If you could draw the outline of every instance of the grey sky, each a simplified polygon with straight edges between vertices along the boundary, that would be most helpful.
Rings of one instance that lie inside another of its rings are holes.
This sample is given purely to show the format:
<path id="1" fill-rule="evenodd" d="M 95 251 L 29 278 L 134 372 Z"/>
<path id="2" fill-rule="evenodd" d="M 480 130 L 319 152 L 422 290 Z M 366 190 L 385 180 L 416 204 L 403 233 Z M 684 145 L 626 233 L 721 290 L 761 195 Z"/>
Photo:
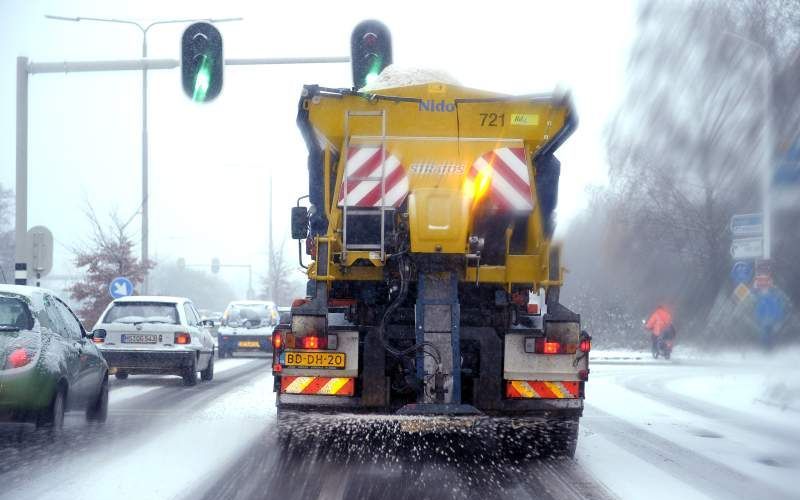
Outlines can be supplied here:
<path id="1" fill-rule="evenodd" d="M 36 61 L 131 59 L 140 57 L 141 35 L 133 26 L 46 20 L 44 14 L 128 18 L 144 21 L 169 18 L 242 16 L 245 21 L 219 24 L 227 57 L 348 56 L 350 31 L 360 19 L 378 18 L 392 29 L 395 64 L 406 67 L 429 67 L 446 71 L 466 86 L 508 93 L 547 91 L 558 85 L 572 89 L 581 123 L 578 131 L 561 150 L 562 172 L 559 205 L 561 227 L 583 207 L 584 190 L 588 184 L 605 182 L 606 166 L 602 132 L 621 94 L 628 49 L 634 32 L 634 5 L 630 2 L 429 2 L 377 3 L 366 8 L 363 2 L 318 3 L 111 1 L 48 1 L 0 0 L 0 183 L 14 186 L 15 136 L 15 58 L 22 54 Z M 306 190 L 305 148 L 294 123 L 300 90 L 303 83 L 350 86 L 348 64 L 226 68 L 223 93 L 213 104 L 194 105 L 181 93 L 179 70 L 150 71 L 151 256 L 168 262 L 183 256 L 189 263 L 207 263 L 216 255 L 225 263 L 252 263 L 260 273 L 265 267 L 269 209 L 265 198 L 269 176 L 273 176 L 276 242 L 288 232 L 289 208 Z M 80 245 L 88 230 L 83 211 L 88 200 L 101 216 L 114 209 L 126 219 L 138 210 L 140 193 L 141 74 L 137 72 L 33 75 L 30 84 L 29 179 L 29 226 L 41 224 L 50 227 L 56 239 L 55 272 L 71 273 L 69 248 Z M 154 27 L 148 38 L 151 57 L 178 58 L 182 24 Z M 227 271 L 224 276 L 244 291 L 246 272 Z M 287 240 L 287 258 L 295 260 L 294 242 Z M 140 238 L 137 218 L 134 237 Z"/>

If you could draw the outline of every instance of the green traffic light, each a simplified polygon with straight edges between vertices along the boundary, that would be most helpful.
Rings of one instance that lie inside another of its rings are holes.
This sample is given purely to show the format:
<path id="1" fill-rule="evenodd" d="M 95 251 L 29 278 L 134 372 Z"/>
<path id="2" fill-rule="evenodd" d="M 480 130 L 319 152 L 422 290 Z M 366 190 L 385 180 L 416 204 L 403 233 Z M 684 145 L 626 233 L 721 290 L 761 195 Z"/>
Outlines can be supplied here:
<path id="1" fill-rule="evenodd" d="M 367 55 L 368 64 L 367 67 L 368 67 L 367 72 L 364 78 L 364 84 L 369 85 L 375 81 L 378 77 L 383 68 L 383 58 L 376 54 L 372 53 Z"/>
<path id="2" fill-rule="evenodd" d="M 197 70 L 197 74 L 195 75 L 194 86 L 194 90 L 192 98 L 195 101 L 201 102 L 205 101 L 208 90 L 210 86 L 211 74 L 211 58 L 206 54 L 202 55 L 202 60 Z"/>

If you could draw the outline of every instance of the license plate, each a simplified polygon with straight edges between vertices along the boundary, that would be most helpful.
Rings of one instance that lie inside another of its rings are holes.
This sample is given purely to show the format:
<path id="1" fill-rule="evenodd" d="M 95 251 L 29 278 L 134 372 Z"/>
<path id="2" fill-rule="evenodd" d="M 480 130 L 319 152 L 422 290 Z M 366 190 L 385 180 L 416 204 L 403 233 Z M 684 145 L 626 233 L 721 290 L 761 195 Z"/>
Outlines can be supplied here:
<path id="1" fill-rule="evenodd" d="M 150 334 L 121 334 L 121 342 L 124 343 L 149 344 L 154 344 L 158 342 L 158 335 Z"/>
<path id="2" fill-rule="evenodd" d="M 344 369 L 346 364 L 346 354 L 339 352 L 285 352 L 284 366 L 288 367 L 309 368 L 319 368 Z"/>
<path id="3" fill-rule="evenodd" d="M 244 348 L 259 348 L 260 346 L 259 342 L 257 341 L 239 341 L 237 346 Z"/>

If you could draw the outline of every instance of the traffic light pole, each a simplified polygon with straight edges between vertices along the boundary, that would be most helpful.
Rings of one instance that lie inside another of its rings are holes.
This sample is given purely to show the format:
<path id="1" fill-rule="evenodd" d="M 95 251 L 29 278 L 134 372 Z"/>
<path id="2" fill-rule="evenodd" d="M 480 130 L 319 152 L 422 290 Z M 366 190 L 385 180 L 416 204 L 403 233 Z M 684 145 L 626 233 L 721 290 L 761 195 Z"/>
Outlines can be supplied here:
<path id="1" fill-rule="evenodd" d="M 179 67 L 179 61 L 175 59 L 143 59 L 108 61 L 74 61 L 33 63 L 26 57 L 19 56 L 17 60 L 16 146 L 15 265 L 15 284 L 26 285 L 28 278 L 28 265 L 26 253 L 27 227 L 28 161 L 28 103 L 29 76 L 38 73 L 56 73 L 122 71 L 143 70 L 143 85 L 142 176 L 143 189 L 142 198 L 142 260 L 148 259 L 148 194 L 147 187 L 148 183 L 147 98 L 147 70 L 172 69 Z M 226 59 L 224 64 L 235 66 L 260 65 L 346 63 L 351 61 L 349 57 L 298 57 L 296 58 L 260 58 Z M 146 56 L 146 40 L 143 44 L 143 55 Z M 252 286 L 252 269 L 250 282 Z"/>
<path id="2" fill-rule="evenodd" d="M 253 299 L 255 294 L 252 285 L 252 264 L 217 264 L 221 268 L 248 268 L 248 289 L 246 293 L 248 300 Z M 185 263 L 181 265 L 183 267 L 208 268 L 207 264 L 185 264 Z M 211 271 L 214 272 L 216 275 L 216 271 Z"/>

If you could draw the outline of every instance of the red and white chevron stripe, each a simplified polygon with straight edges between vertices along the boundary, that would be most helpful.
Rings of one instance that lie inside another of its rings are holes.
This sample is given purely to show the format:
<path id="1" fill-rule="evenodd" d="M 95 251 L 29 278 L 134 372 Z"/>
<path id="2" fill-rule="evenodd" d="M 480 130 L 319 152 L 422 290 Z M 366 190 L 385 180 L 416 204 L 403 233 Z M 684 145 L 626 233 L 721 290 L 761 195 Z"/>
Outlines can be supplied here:
<path id="1" fill-rule="evenodd" d="M 479 172 L 489 169 L 490 186 L 487 196 L 497 209 L 519 212 L 530 212 L 534 209 L 531 193 L 531 186 L 528 166 L 525 160 L 525 148 L 515 148 L 503 147 L 488 152 L 480 156 L 473 164 L 468 174 L 468 178 L 475 179 Z"/>
<path id="2" fill-rule="evenodd" d="M 381 207 L 381 182 L 377 180 L 360 180 L 369 177 L 378 179 L 381 175 L 381 163 L 384 158 L 383 147 L 349 147 L 348 152 L 348 157 L 343 184 L 340 191 L 339 206 L 344 206 L 345 186 L 347 182 L 347 207 Z M 386 152 L 384 167 L 385 186 L 383 207 L 398 207 L 403 201 L 409 192 L 409 182 L 405 170 L 397 157 Z"/>

